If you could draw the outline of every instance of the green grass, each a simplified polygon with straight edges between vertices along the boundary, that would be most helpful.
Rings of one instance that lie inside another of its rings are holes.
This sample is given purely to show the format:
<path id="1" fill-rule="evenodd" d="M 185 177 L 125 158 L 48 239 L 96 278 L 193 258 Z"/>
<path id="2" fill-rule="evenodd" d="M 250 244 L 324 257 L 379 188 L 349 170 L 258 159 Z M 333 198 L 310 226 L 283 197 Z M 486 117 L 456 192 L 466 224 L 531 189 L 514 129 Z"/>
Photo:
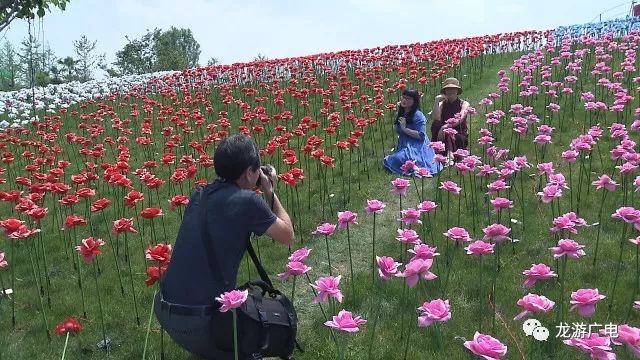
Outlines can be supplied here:
<path id="1" fill-rule="evenodd" d="M 515 301 L 530 291 L 544 295 L 557 302 L 553 313 L 535 317 L 551 330 L 552 337 L 536 358 L 574 359 L 585 356 L 555 339 L 560 283 L 555 281 L 540 283 L 528 290 L 523 289 L 521 272 L 535 263 L 543 262 L 560 271 L 548 249 L 557 241 L 549 232 L 551 215 L 549 205 L 540 203 L 535 195 L 538 176 L 527 177 L 524 183 L 525 204 L 521 209 L 515 193 L 521 189 L 518 181 L 509 197 L 517 203 L 509 217 L 521 221 L 512 225 L 512 236 L 521 242 L 501 245 L 501 269 L 498 275 L 495 331 L 491 325 L 489 298 L 492 256 L 486 258 L 483 284 L 479 283 L 479 260 L 465 254 L 461 247 L 448 246 L 455 254 L 446 292 L 441 289 L 447 275 L 445 260 L 447 248 L 442 233 L 446 231 L 446 207 L 451 206 L 450 226 L 463 225 L 476 238 L 482 237 L 482 227 L 497 221 L 497 215 L 487 217 L 481 188 L 476 206 L 463 196 L 458 211 L 458 198 L 452 195 L 450 204 L 438 191 L 437 178 L 425 180 L 425 198 L 437 201 L 439 208 L 423 241 L 437 245 L 440 253 L 433 270 L 440 278 L 406 290 L 406 300 L 402 303 L 403 285 L 400 279 L 385 283 L 371 279 L 372 218 L 363 211 L 366 199 L 380 199 L 387 204 L 385 212 L 376 218 L 376 255 L 401 256 L 401 246 L 395 239 L 400 208 L 397 197 L 389 192 L 390 183 L 395 177 L 381 168 L 381 149 L 388 151 L 395 145 L 388 114 L 381 122 L 368 129 L 359 150 L 353 154 L 351 176 L 344 175 L 351 192 L 347 206 L 341 206 L 343 193 L 340 164 L 327 175 L 328 191 L 334 195 L 324 211 L 316 164 L 297 152 L 307 179 L 299 187 L 301 204 L 295 208 L 290 191 L 280 184 L 279 192 L 289 212 L 300 209 L 297 247 L 307 246 L 313 249 L 309 262 L 311 280 L 328 274 L 324 238 L 309 235 L 323 221 L 336 222 L 336 211 L 348 209 L 359 213 L 359 225 L 351 226 L 351 243 L 355 274 L 355 295 L 351 290 L 346 233 L 341 230 L 329 238 L 334 272 L 341 274 L 345 301 L 341 306 L 370 320 L 357 335 L 338 334 L 342 344 L 348 345 L 347 359 L 367 359 L 375 314 L 379 316 L 373 341 L 372 359 L 402 359 L 406 337 L 400 338 L 402 321 L 411 334 L 407 359 L 437 358 L 466 359 L 471 355 L 462 345 L 463 338 L 471 339 L 480 322 L 480 304 L 485 303 L 483 330 L 509 346 L 508 359 L 528 358 L 535 341 L 524 336 L 520 322 L 511 320 L 520 310 Z M 90 267 L 82 264 L 88 319 L 82 322 L 86 330 L 70 340 L 67 359 L 137 359 L 142 357 L 146 325 L 154 288 L 145 288 L 145 263 L 139 237 L 131 235 L 130 240 L 135 286 L 142 324 L 136 325 L 124 256 L 119 258 L 126 295 L 122 296 L 110 249 L 106 246 L 100 260 L 102 272 L 99 279 L 105 312 L 107 333 L 115 345 L 108 354 L 96 347 L 101 338 L 98 308 Z M 30 244 L 34 239 L 17 242 L 18 254 L 14 263 L 8 241 L 3 239 L 0 243 L 16 273 L 16 330 L 11 327 L 11 301 L 0 300 L 0 356 L 4 359 L 55 359 L 60 357 L 65 339 L 55 337 L 49 345 L 42 329 L 37 289 L 29 267 Z M 597 267 L 591 266 L 597 226 L 581 229 L 575 239 L 586 246 L 587 258 L 569 262 L 564 301 L 568 309 L 569 293 L 579 288 L 596 287 L 607 296 L 614 276 L 621 226 L 609 216 L 623 201 L 617 192 L 609 195 L 605 204 Z M 66 255 L 61 233 L 49 218 L 42 227 L 51 281 L 51 308 L 46 310 L 50 329 L 69 315 L 82 315 L 82 308 L 75 270 Z M 299 318 L 299 339 L 306 352 L 295 355 L 300 359 L 337 359 L 336 348 L 319 307 L 311 304 L 312 290 L 301 277 L 297 280 L 295 300 Z M 507 69 L 520 54 L 487 55 L 481 72 L 470 72 L 471 62 L 465 60 L 458 72 L 465 90 L 464 97 L 473 105 L 496 88 L 498 70 Z M 594 322 L 623 321 L 634 287 L 635 271 L 631 244 L 625 243 L 624 260 L 613 313 L 607 321 L 608 298 L 599 304 Z M 441 326 L 443 348 L 439 351 L 433 329 L 417 328 L 415 310 L 422 302 L 439 297 L 450 299 L 453 319 Z M 556 130 L 545 160 L 557 162 L 561 151 L 566 150 L 571 139 L 581 132 L 585 114 L 579 102 L 574 116 L 564 111 L 564 130 L 560 131 L 556 117 L 553 121 Z M 284 269 L 289 250 L 261 237 L 257 242 L 260 255 L 272 278 Z M 581 216 L 590 224 L 596 223 L 601 194 L 585 186 L 570 191 L 575 200 L 578 192 L 583 191 Z M 169 181 L 160 191 L 161 206 L 154 193 L 152 205 L 164 207 L 168 242 L 173 242 L 179 225 L 179 215 L 169 211 L 165 199 L 181 191 L 170 189 Z M 159 359 L 159 328 L 155 320 L 147 353 L 149 359 Z M 188 359 L 189 355 L 169 340 L 165 334 L 166 359 Z M 241 265 L 238 284 L 258 276 L 252 264 L 246 258 Z M 316 116 L 320 101 L 315 98 L 308 112 L 300 111 L 288 97 L 285 107 L 294 110 L 296 120 L 308 113 Z M 60 158 L 74 159 L 68 173 L 77 173 L 77 149 L 61 141 L 65 148 Z M 131 170 L 135 169 L 147 158 L 134 143 L 131 135 Z M 96 235 L 107 241 L 108 225 L 97 215 L 92 220 Z M 530 162 L 536 163 L 530 135 L 522 141 L 519 153 L 527 153 Z M 120 200 L 123 194 L 101 183 L 98 195 Z M 420 202 L 413 182 L 402 207 L 415 206 Z M 472 137 L 476 138 L 478 128 L 484 124 L 484 111 L 478 106 L 480 114 L 472 119 Z M 607 152 L 613 142 L 609 139 L 602 139 L 605 171 L 612 176 Z M 60 135 L 75 130 L 76 120 L 66 114 Z M 508 147 L 510 139 L 507 127 L 497 134 L 497 145 Z M 542 118 L 545 102 L 544 96 L 539 96 L 532 105 Z M 461 179 L 453 171 L 445 170 L 439 180 L 451 179 L 462 185 Z M 202 135 L 197 132 L 185 138 L 180 153 L 193 152 L 185 145 Z M 437 86 L 427 85 L 423 107 L 430 103 Z M 26 159 L 17 157 L 16 163 L 9 166 L 15 175 L 26 163 Z M 162 139 L 157 135 L 151 153 L 162 154 Z M 561 213 L 571 211 L 567 192 L 561 201 Z M 598 161 L 593 161 L 591 180 L 603 172 Z M 156 169 L 157 176 L 167 180 L 171 171 L 163 167 Z M 615 113 L 599 119 L 604 128 L 615 119 Z M 325 144 L 326 151 L 335 156 L 334 137 Z M 113 205 L 106 212 L 107 222 L 118 217 Z M 577 314 L 567 312 L 565 322 L 581 322 Z M 292 281 L 277 284 L 284 292 L 290 294 Z M 212 178 L 212 169 L 198 172 L 198 177 Z M 130 109 L 115 108 L 120 117 L 127 117 Z M 156 222 L 156 233 L 163 242 L 163 228 Z M 89 234 L 87 229 L 82 229 L 73 244 Z M 2 204 L 2 218 L 10 214 L 9 205 Z M 232 106 L 229 118 L 238 119 L 238 110 Z M 566 166 L 555 166 L 564 176 L 569 176 Z M 633 311 L 629 322 L 636 325 L 639 317 Z M 2 271 L 5 284 L 10 281 L 10 271 Z M 115 155 L 108 150 L 104 161 L 113 161 Z M 54 199 L 48 198 L 45 205 L 52 211 Z M 496 108 L 516 102 L 511 94 L 511 102 L 497 103 Z M 108 125 L 105 135 L 118 136 Z M 75 213 L 84 214 L 82 199 Z M 277 157 L 266 157 L 265 162 L 277 163 Z M 343 121 L 342 134 L 349 129 L 348 121 Z M 400 76 L 396 73 L 389 73 L 391 83 Z M 387 96 L 386 103 L 395 101 L 395 93 Z M 156 122 L 153 129 L 157 133 L 164 125 Z M 574 164 L 573 181 L 577 185 L 577 168 Z M 473 212 L 480 219 L 473 229 Z M 294 137 L 290 147 L 300 149 Z M 466 177 L 463 194 L 468 192 L 469 185 Z M 372 90 L 361 86 L 362 92 L 371 94 Z M 143 189 L 135 178 L 134 188 Z M 625 358 L 621 349 L 616 349 L 620 358 Z M 517 77 L 510 74 L 513 88 Z M 91 104 L 84 112 L 96 111 Z M 243 97 L 237 88 L 233 96 Z M 220 98 L 214 98 L 214 106 L 218 106 Z M 131 217 L 135 214 L 127 209 L 126 216 Z M 326 79 L 321 79 L 320 86 L 326 85 Z M 143 238 L 148 241 L 148 227 Z M 525 174 L 536 173 L 534 167 Z M 208 122 L 216 117 L 208 114 Z"/>

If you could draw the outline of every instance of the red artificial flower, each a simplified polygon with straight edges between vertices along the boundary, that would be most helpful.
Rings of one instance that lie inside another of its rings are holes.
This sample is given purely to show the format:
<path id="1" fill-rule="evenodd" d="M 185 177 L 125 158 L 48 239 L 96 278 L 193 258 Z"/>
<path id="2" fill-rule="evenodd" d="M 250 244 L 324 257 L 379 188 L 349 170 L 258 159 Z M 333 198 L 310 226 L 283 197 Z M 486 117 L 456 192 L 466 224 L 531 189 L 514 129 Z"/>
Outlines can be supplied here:
<path id="1" fill-rule="evenodd" d="M 157 281 L 158 281 L 160 277 L 160 273 L 164 274 L 166 271 L 167 267 L 165 266 L 160 267 L 156 266 L 151 266 L 147 268 L 147 274 L 148 278 L 144 281 L 147 287 L 154 285 Z"/>
<path id="2" fill-rule="evenodd" d="M 178 206 L 183 206 L 188 204 L 189 202 L 189 198 L 185 195 L 176 195 L 167 201 L 169 202 L 171 206 L 171 210 L 175 210 Z"/>
<path id="3" fill-rule="evenodd" d="M 94 189 L 86 188 L 82 188 L 77 191 L 76 195 L 81 198 L 86 198 L 90 197 L 95 196 L 96 192 Z"/>
<path id="4" fill-rule="evenodd" d="M 33 208 L 26 212 L 32 219 L 38 221 L 45 217 L 48 213 L 48 209 L 42 207 L 36 206 Z"/>
<path id="5" fill-rule="evenodd" d="M 57 325 L 54 330 L 55 334 L 60 336 L 68 333 L 72 333 L 76 334 L 82 331 L 82 327 L 76 317 L 69 317 Z"/>
<path id="6" fill-rule="evenodd" d="M 81 245 L 76 246 L 76 251 L 83 256 L 85 262 L 89 263 L 98 255 L 102 253 L 100 249 L 105 243 L 101 239 L 97 239 L 93 237 L 90 237 L 82 240 Z"/>
<path id="7" fill-rule="evenodd" d="M 113 222 L 113 226 L 112 231 L 114 234 L 120 234 L 124 232 L 128 232 L 135 233 L 139 232 L 133 227 L 133 218 L 123 218 L 116 220 Z"/>
<path id="8" fill-rule="evenodd" d="M 171 252 L 172 250 L 171 245 L 167 244 L 159 244 L 153 245 L 148 247 L 148 248 L 145 252 L 147 260 L 154 261 L 158 262 L 161 265 L 166 266 L 170 260 L 171 256 Z"/>
<path id="9" fill-rule="evenodd" d="M 103 210 L 108 207 L 111 203 L 111 200 L 110 200 L 106 198 L 102 198 L 97 200 L 92 204 L 91 205 L 91 209 L 90 207 L 91 212 L 97 212 Z"/>
<path id="10" fill-rule="evenodd" d="M 21 226 L 24 226 L 24 221 L 20 220 L 16 218 L 10 218 L 0 221 L 0 226 L 4 228 L 5 230 L 5 235 L 9 233 L 11 233 L 18 230 Z"/>
<path id="11" fill-rule="evenodd" d="M 65 229 L 69 229 L 79 225 L 86 225 L 87 221 L 82 217 L 77 215 L 71 214 L 66 217 L 65 221 L 64 226 Z"/>
<path id="12" fill-rule="evenodd" d="M 161 208 L 145 208 L 145 209 L 141 211 L 140 216 L 146 219 L 152 219 L 156 217 L 164 215 Z"/>
<path id="13" fill-rule="evenodd" d="M 124 197 L 125 205 L 130 208 L 134 208 L 139 201 L 143 201 L 144 200 L 144 196 L 141 192 L 135 191 L 131 191 Z"/>

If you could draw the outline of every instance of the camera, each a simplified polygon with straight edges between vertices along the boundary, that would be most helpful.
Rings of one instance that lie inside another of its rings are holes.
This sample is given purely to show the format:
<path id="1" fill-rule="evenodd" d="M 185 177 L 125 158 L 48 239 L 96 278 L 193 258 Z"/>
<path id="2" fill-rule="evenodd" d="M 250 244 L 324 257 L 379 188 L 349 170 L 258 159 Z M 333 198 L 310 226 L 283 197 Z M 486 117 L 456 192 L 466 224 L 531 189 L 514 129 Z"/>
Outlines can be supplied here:
<path id="1" fill-rule="evenodd" d="M 271 165 L 264 165 L 260 167 L 260 169 L 266 176 L 270 178 L 274 173 L 275 175 L 275 168 Z M 262 176 L 258 177 L 256 184 L 257 187 L 261 186 L 261 180 Z"/>

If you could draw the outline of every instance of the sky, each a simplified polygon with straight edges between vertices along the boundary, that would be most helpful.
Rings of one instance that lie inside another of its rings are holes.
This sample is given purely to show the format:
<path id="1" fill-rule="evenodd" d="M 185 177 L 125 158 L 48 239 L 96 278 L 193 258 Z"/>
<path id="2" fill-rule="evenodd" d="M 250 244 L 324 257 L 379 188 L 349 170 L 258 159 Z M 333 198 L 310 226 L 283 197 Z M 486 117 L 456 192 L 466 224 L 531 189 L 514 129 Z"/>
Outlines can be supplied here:
<path id="1" fill-rule="evenodd" d="M 97 52 L 106 54 L 108 63 L 115 61 L 115 53 L 127 43 L 125 36 L 136 39 L 152 28 L 167 29 L 171 26 L 190 28 L 201 47 L 200 63 L 205 64 L 210 57 L 217 57 L 222 64 L 250 61 L 259 53 L 271 58 L 292 57 L 348 49 L 357 49 L 396 44 L 402 44 L 523 30 L 544 29 L 589 22 L 602 13 L 602 20 L 627 15 L 631 2 L 604 0 L 565 1 L 561 0 L 512 1 L 506 0 L 308 0 L 241 0 L 71 0 L 65 12 L 55 9 L 44 17 L 44 34 L 38 37 L 48 43 L 58 57 L 74 56 L 72 42 L 84 34 L 91 40 L 97 40 Z M 0 39 L 10 41 L 16 45 L 29 34 L 26 21 L 16 20 L 8 29 L 0 33 Z"/>

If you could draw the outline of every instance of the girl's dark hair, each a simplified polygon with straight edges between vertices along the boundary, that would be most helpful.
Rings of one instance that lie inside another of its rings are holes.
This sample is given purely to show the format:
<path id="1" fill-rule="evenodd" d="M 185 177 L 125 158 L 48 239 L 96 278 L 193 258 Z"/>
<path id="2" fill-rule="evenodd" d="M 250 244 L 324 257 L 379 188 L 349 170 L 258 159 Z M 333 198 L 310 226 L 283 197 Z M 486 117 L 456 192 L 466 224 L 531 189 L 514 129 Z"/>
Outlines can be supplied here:
<path id="1" fill-rule="evenodd" d="M 213 160 L 216 174 L 221 178 L 228 181 L 236 181 L 248 167 L 255 171 L 260 167 L 260 158 L 258 149 L 255 143 L 249 136 L 241 134 L 236 134 L 225 138 L 221 141 L 215 150 Z"/>
<path id="2" fill-rule="evenodd" d="M 412 123 L 415 113 L 419 110 L 421 110 L 420 103 L 420 96 L 417 90 L 413 89 L 405 89 L 402 93 L 403 96 L 408 96 L 414 99 L 414 103 L 410 109 L 406 114 L 403 107 L 399 106 L 398 111 L 396 118 L 396 123 L 398 123 L 398 118 L 405 117 L 407 123 Z"/>

